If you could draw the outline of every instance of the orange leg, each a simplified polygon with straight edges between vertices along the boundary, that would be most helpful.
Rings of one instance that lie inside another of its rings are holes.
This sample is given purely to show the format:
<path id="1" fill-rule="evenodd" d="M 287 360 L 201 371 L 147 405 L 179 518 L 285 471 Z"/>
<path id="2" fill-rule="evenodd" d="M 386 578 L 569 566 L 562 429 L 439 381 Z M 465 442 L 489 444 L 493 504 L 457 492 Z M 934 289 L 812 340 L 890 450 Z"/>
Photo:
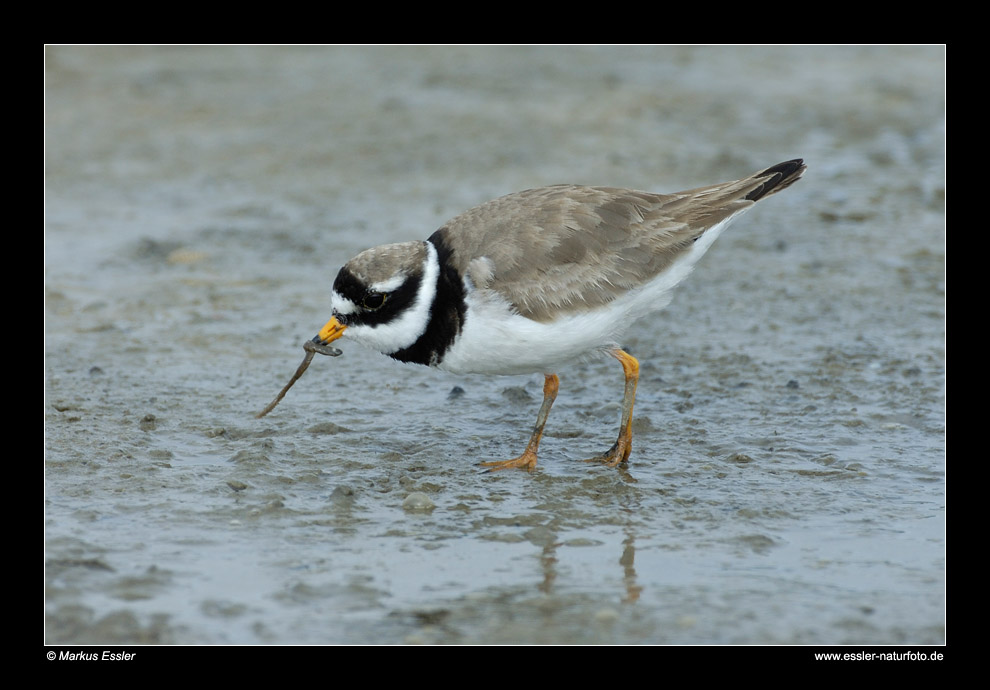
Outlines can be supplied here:
<path id="1" fill-rule="evenodd" d="M 526 449 L 521 455 L 514 459 L 503 461 L 484 462 L 480 465 L 491 467 L 490 472 L 511 468 L 524 468 L 531 471 L 537 466 L 537 451 L 549 413 L 559 389 L 559 377 L 555 374 L 545 374 L 544 397 L 538 416 L 536 425 Z"/>
<path id="2" fill-rule="evenodd" d="M 627 461 L 631 451 L 632 433 L 631 429 L 633 408 L 639 373 L 639 363 L 635 358 L 621 350 L 617 348 L 609 351 L 609 354 L 617 359 L 623 367 L 625 379 L 625 386 L 619 435 L 614 445 L 603 454 L 587 460 L 589 462 L 603 462 L 611 468 Z"/>

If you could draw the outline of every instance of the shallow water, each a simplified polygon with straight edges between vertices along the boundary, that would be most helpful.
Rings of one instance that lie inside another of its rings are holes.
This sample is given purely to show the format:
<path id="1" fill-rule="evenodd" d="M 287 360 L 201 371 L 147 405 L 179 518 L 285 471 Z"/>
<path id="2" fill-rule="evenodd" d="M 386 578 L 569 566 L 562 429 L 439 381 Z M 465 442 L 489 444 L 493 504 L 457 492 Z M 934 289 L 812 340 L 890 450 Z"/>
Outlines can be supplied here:
<path id="1" fill-rule="evenodd" d="M 937 48 L 90 48 L 50 48 L 46 74 L 46 641 L 52 643 L 943 643 L 945 560 L 944 299 L 944 50 Z M 271 416 L 253 419 L 288 379 L 328 312 L 330 283 L 339 265 L 368 245 L 426 237 L 455 213 L 500 194 L 543 184 L 574 182 L 672 191 L 735 178 L 799 155 L 810 164 L 804 180 L 737 220 L 679 289 L 671 306 L 632 327 L 624 344 L 642 363 L 631 462 L 623 471 L 580 462 L 612 444 L 618 423 L 622 371 L 612 359 L 593 360 L 562 372 L 537 471 L 483 474 L 475 463 L 517 455 L 525 444 L 540 401 L 542 377 L 457 377 L 399 363 L 345 344 L 341 358 L 319 357 Z"/>

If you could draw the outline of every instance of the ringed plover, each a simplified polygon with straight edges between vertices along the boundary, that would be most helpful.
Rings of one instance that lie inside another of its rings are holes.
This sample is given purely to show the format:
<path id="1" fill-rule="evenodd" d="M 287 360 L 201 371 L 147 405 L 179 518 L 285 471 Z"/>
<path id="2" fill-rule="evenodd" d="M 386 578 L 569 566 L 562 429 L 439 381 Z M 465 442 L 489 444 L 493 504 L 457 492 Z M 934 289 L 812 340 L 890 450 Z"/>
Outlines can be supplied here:
<path id="1" fill-rule="evenodd" d="M 568 364 L 599 351 L 615 357 L 624 368 L 625 386 L 618 439 L 608 451 L 592 459 L 613 467 L 628 460 L 631 448 L 631 423 L 639 366 L 636 359 L 619 348 L 616 340 L 633 321 L 670 303 L 673 288 L 684 278 L 729 223 L 760 200 L 792 185 L 807 169 L 800 158 L 775 165 L 743 179 L 671 194 L 657 194 L 618 188 L 559 185 L 527 190 L 489 201 L 450 220 L 426 240 L 379 246 L 358 254 L 340 269 L 331 292 L 332 317 L 312 341 L 322 347 L 344 336 L 403 362 L 426 365 L 458 374 L 544 374 L 544 398 L 526 451 L 512 460 L 480 463 L 494 470 L 536 467 L 538 446 L 560 383 L 556 372 Z"/>

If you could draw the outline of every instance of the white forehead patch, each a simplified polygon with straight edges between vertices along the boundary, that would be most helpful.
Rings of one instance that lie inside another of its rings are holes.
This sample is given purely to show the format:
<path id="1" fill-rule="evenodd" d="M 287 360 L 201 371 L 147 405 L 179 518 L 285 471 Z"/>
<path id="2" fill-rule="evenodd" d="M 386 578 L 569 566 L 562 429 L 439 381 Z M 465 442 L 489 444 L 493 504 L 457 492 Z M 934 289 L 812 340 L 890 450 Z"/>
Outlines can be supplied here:
<path id="1" fill-rule="evenodd" d="M 357 311 L 356 305 L 350 300 L 344 297 L 334 290 L 331 290 L 331 307 L 334 313 L 338 313 L 342 315 L 346 315 L 351 314 Z"/>

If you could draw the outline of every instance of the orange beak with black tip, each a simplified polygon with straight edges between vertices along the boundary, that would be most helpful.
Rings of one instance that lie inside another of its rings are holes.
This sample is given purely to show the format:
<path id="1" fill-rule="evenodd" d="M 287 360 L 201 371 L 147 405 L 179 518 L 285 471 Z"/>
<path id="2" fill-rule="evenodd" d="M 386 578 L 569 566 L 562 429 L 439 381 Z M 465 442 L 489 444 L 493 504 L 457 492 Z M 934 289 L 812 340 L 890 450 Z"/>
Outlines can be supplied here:
<path id="1" fill-rule="evenodd" d="M 320 331 L 317 338 L 321 344 L 328 344 L 341 337 L 347 327 L 339 322 L 336 317 L 332 317 L 324 326 Z"/>

